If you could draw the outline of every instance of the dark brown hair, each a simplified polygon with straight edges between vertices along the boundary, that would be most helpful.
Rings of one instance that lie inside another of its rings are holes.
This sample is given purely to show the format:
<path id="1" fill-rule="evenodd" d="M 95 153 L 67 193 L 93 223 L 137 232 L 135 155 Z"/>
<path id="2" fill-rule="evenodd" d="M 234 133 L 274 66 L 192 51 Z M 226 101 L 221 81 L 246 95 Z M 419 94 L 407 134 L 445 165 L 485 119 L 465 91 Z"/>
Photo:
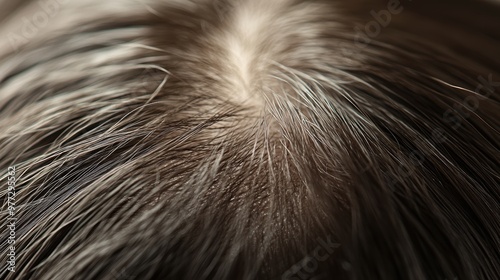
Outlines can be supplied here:
<path id="1" fill-rule="evenodd" d="M 500 174 L 499 170 L 500 76 L 500 9 L 497 4 L 474 1 L 340 1 L 266 0 L 107 1 L 63 1 L 51 0 L 10 6 L 11 13 L 0 32 L 6 43 L 0 48 L 0 168 L 2 172 L 2 222 L 7 220 L 7 169 L 15 167 L 15 273 L 2 268 L 0 279 L 409 279 L 500 279 Z M 1 231 L 2 252 L 9 251 L 7 221 Z M 3 266 L 8 259 L 7 252 L 1 255 Z"/>

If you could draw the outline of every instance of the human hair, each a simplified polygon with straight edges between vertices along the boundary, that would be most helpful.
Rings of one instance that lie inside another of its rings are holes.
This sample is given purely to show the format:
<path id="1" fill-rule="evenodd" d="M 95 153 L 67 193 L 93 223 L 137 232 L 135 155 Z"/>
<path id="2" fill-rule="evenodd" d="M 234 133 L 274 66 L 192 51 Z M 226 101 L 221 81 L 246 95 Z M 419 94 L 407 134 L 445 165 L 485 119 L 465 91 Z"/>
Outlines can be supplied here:
<path id="1" fill-rule="evenodd" d="M 478 1 L 397 1 L 255 0 L 73 1 L 55 0 L 25 1 L 10 5 L 0 0 L 1 16 L 11 15 L 2 21 L 0 52 L 0 157 L 2 209 L 1 216 L 2 279 L 289 279 L 418 280 L 425 279 L 456 280 L 500 279 L 500 133 L 500 9 L 498 3 Z M 14 263 L 8 253 L 15 252 Z"/>

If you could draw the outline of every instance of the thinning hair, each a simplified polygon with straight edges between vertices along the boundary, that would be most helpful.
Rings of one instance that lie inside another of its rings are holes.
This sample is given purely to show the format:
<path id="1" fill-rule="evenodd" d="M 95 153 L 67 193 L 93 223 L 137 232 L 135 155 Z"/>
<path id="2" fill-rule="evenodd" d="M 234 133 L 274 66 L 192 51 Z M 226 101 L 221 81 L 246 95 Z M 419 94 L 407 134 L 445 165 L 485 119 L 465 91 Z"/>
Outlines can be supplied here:
<path id="1" fill-rule="evenodd" d="M 56 0 L 9 5 L 10 16 L 3 21 L 2 38 L 7 38 L 0 50 L 0 169 L 2 173 L 2 221 L 7 221 L 7 167 L 15 167 L 15 272 L 2 268 L 0 279 L 409 279 L 500 279 L 500 174 L 499 170 L 500 76 L 500 9 L 497 4 L 473 1 L 386 1 L 224 0 L 71 2 Z M 4 222 L 1 233 L 2 265 L 6 264 L 9 232 Z M 46 12 L 47 22 L 37 26 L 27 8 Z"/>

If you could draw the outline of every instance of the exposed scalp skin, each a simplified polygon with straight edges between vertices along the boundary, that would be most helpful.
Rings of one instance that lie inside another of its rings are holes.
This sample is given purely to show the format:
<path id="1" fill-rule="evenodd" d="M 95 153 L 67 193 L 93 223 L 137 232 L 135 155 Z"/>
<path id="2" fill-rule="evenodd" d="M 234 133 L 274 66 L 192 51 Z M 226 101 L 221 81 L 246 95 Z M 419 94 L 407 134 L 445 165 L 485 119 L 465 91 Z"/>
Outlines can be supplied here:
<path id="1" fill-rule="evenodd" d="M 0 171 L 16 165 L 16 254 L 16 273 L 1 269 L 1 279 L 302 279 L 299 274 L 283 276 L 326 238 L 341 245 L 311 274 L 320 279 L 442 279 L 500 279 L 500 152 L 500 34 L 499 6 L 473 1 L 401 2 L 404 8 L 369 44 L 360 44 L 352 28 L 373 20 L 369 10 L 382 10 L 387 2 L 353 1 L 196 1 L 117 2 L 113 5 L 91 1 L 67 4 L 49 26 L 16 52 L 0 52 Z M 93 4 L 95 13 L 72 18 L 80 7 Z M 2 188 L 2 221 L 7 220 L 6 188 Z M 7 231 L 1 230 L 2 252 L 7 251 Z"/>

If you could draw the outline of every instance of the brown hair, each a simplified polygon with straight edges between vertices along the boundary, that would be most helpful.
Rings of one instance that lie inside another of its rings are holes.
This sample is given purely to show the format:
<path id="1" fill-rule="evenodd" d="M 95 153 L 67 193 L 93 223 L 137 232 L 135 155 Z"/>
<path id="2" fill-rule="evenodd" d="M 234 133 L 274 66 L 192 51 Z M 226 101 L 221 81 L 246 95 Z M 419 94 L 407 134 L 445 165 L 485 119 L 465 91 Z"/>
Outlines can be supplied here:
<path id="1" fill-rule="evenodd" d="M 500 175 L 499 171 L 500 75 L 499 6 L 477 1 L 304 1 L 300 0 L 214 1 L 99 2 L 90 0 L 72 3 L 53 0 L 30 5 L 47 14 L 47 23 L 40 27 L 42 16 L 14 14 L 5 22 L 18 23 L 19 31 L 2 31 L 12 47 L 0 57 L 0 168 L 5 183 L 9 166 L 15 167 L 16 214 L 15 273 L 3 268 L 0 279 L 461 279 L 500 279 Z M 2 187 L 2 221 L 7 220 L 7 188 Z M 8 231 L 2 229 L 2 252 L 8 251 Z M 25 37 L 22 29 L 38 31 Z"/>

